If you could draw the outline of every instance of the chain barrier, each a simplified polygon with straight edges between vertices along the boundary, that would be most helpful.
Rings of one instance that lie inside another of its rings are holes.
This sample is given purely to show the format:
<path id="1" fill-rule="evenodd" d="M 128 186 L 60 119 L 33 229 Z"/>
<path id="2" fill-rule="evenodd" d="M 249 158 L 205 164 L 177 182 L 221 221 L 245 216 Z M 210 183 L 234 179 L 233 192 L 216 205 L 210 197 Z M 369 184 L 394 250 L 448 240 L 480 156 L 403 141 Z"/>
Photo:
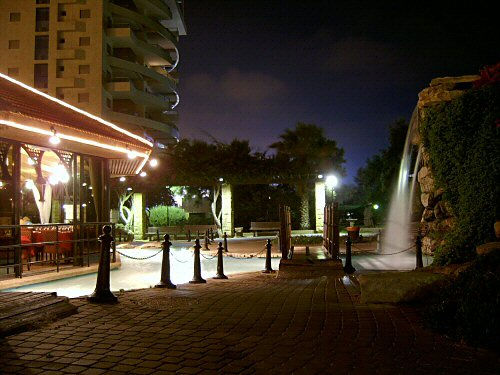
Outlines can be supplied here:
<path id="1" fill-rule="evenodd" d="M 200 252 L 200 254 L 203 258 L 207 260 L 211 260 L 217 257 L 217 255 L 216 255 L 209 257 L 206 256 Z"/>
<path id="2" fill-rule="evenodd" d="M 408 248 L 394 253 L 390 253 L 386 254 L 387 253 L 382 253 L 378 254 L 378 253 L 375 255 L 394 255 L 402 253 L 410 250 L 416 246 L 414 243 L 413 245 Z M 358 247 L 353 244 L 351 246 L 356 249 L 362 251 L 366 251 L 366 249 L 362 249 Z"/>
<path id="3" fill-rule="evenodd" d="M 190 259 L 186 260 L 179 260 L 172 252 L 171 250 L 170 253 L 170 254 L 177 262 L 182 263 L 187 263 L 191 261 Z M 191 257 L 195 256 L 194 255 L 194 253 L 191 253 Z"/>
<path id="4" fill-rule="evenodd" d="M 251 259 L 256 257 L 265 251 L 266 251 L 266 247 L 265 246 L 262 250 L 254 254 L 250 254 L 249 256 L 241 257 L 234 256 L 230 255 L 224 255 L 224 256 L 235 259 L 239 259 L 246 260 Z"/>
<path id="5" fill-rule="evenodd" d="M 158 252 L 150 256 L 144 257 L 136 257 L 128 255 L 123 253 L 118 250 L 115 251 L 122 256 L 135 260 L 146 260 L 154 257 L 159 254 L 159 253 L 163 251 L 161 248 Z"/>

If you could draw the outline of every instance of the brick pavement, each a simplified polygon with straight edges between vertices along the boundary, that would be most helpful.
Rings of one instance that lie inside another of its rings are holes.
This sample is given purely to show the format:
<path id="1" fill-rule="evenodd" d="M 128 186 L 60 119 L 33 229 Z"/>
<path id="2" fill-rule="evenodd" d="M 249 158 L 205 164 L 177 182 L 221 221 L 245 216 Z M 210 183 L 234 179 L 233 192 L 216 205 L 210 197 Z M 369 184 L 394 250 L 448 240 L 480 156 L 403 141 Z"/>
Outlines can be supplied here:
<path id="1" fill-rule="evenodd" d="M 500 363 L 496 354 L 463 346 L 423 329 L 415 310 L 405 307 L 360 305 L 354 288 L 345 286 L 341 278 L 323 277 L 312 279 L 276 279 L 274 275 L 248 274 L 235 276 L 228 280 L 209 280 L 207 285 L 180 285 L 177 290 L 149 289 L 121 293 L 119 305 L 105 306 L 88 304 L 84 299 L 74 299 L 73 303 L 79 306 L 79 313 L 36 331 L 11 336 L 0 342 L 0 370 L 2 374 L 174 374 L 426 374 L 498 374 Z"/>

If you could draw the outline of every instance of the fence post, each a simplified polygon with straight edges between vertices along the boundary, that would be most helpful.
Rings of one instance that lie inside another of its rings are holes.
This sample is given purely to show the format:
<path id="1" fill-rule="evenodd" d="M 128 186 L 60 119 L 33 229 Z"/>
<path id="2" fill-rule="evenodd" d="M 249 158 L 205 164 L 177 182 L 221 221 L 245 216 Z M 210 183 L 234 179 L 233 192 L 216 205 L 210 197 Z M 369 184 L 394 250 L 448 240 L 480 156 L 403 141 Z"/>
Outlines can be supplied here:
<path id="1" fill-rule="evenodd" d="M 191 242 L 191 231 L 192 230 L 188 229 L 187 234 L 187 241 L 190 242 Z"/>
<path id="2" fill-rule="evenodd" d="M 272 269 L 271 262 L 271 252 L 272 246 L 271 239 L 269 239 L 267 240 L 266 249 L 266 253 L 265 270 L 261 271 L 264 273 L 272 273 L 276 272 Z"/>
<path id="3" fill-rule="evenodd" d="M 352 243 L 351 239 L 348 235 L 346 241 L 346 259 L 344 268 L 344 272 L 348 274 L 351 274 L 355 272 L 355 268 L 352 265 L 352 249 L 351 247 Z"/>
<path id="4" fill-rule="evenodd" d="M 309 256 L 310 254 L 310 250 L 309 246 L 306 246 L 305 249 L 306 256 Z"/>
<path id="5" fill-rule="evenodd" d="M 380 254 L 381 252 L 381 231 L 379 228 L 377 235 L 377 240 L 376 253 Z"/>
<path id="6" fill-rule="evenodd" d="M 224 250 L 222 242 L 219 242 L 218 251 L 217 270 L 217 275 L 212 279 L 227 279 L 228 277 L 224 274 L 223 265 L 223 252 Z"/>
<path id="7" fill-rule="evenodd" d="M 189 283 L 197 284 L 198 283 L 206 283 L 206 280 L 203 279 L 201 275 L 200 251 L 201 247 L 199 239 L 195 240 L 194 253 L 194 273 L 193 278 Z"/>
<path id="8" fill-rule="evenodd" d="M 423 268 L 423 263 L 422 246 L 422 242 L 420 234 L 416 236 L 415 244 L 416 246 L 416 269 L 421 268 Z"/>
<path id="9" fill-rule="evenodd" d="M 166 234 L 164 236 L 164 240 L 162 243 L 163 255 L 162 262 L 161 275 L 161 279 L 159 283 L 154 287 L 161 288 L 176 289 L 176 285 L 173 284 L 170 279 L 170 246 L 173 244 L 169 240 L 170 235 Z"/>
<path id="10" fill-rule="evenodd" d="M 227 252 L 228 252 L 227 234 L 225 231 L 223 236 L 224 240 L 224 251 Z"/>
<path id="11" fill-rule="evenodd" d="M 103 303 L 117 303 L 118 301 L 117 297 L 110 291 L 110 254 L 111 244 L 114 240 L 111 234 L 111 226 L 105 225 L 103 228 L 103 234 L 99 237 L 99 241 L 101 244 L 101 252 L 98 271 L 97 281 L 95 290 L 93 294 L 87 297 L 90 302 Z"/>

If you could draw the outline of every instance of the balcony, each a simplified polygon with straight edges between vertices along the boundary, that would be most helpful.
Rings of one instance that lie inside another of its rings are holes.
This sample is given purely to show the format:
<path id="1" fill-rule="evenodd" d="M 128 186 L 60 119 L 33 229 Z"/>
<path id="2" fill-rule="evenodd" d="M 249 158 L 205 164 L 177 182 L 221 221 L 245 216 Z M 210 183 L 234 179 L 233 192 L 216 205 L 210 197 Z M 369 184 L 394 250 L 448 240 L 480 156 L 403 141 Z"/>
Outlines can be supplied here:
<path id="1" fill-rule="evenodd" d="M 170 78 L 159 73 L 152 69 L 140 64 L 111 56 L 107 56 L 106 59 L 108 65 L 119 70 L 121 74 L 125 74 L 128 78 L 135 79 L 146 80 L 150 88 L 156 93 L 160 93 L 169 94 L 176 90 L 176 82 Z"/>
<path id="2" fill-rule="evenodd" d="M 122 113 L 113 111 L 107 111 L 104 116 L 104 118 L 120 126 L 122 126 L 138 134 L 142 134 L 145 133 L 156 140 L 172 140 L 179 137 L 178 129 L 173 125 L 137 116 L 133 114 Z"/>
<path id="3" fill-rule="evenodd" d="M 167 5 L 161 0 L 134 0 L 142 9 L 145 9 L 149 12 L 147 13 L 153 15 L 156 17 L 164 19 L 172 19 L 172 13 Z"/>
<path id="4" fill-rule="evenodd" d="M 166 97 L 157 96 L 144 91 L 138 90 L 131 81 L 124 81 L 122 82 L 110 82 L 105 85 L 105 89 L 112 95 L 114 99 L 128 99 L 135 103 L 146 107 L 147 110 L 160 111 L 165 111 L 170 109 L 173 103 Z"/>
<path id="5" fill-rule="evenodd" d="M 107 29 L 107 35 L 114 48 L 131 48 L 135 54 L 142 57 L 147 65 L 152 66 L 171 66 L 173 62 L 170 56 L 170 53 L 159 47 L 147 43 L 137 38 L 131 28 L 127 27 L 121 28 L 111 28 Z"/>
<path id="6" fill-rule="evenodd" d="M 114 17 L 117 22 L 121 23 L 119 19 L 121 18 L 125 23 L 131 23 L 142 26 L 140 28 L 145 28 L 160 35 L 164 38 L 170 41 L 176 45 L 177 44 L 177 40 L 176 36 L 162 25 L 154 20 L 148 17 L 112 3 L 107 6 L 111 13 L 118 17 Z"/>

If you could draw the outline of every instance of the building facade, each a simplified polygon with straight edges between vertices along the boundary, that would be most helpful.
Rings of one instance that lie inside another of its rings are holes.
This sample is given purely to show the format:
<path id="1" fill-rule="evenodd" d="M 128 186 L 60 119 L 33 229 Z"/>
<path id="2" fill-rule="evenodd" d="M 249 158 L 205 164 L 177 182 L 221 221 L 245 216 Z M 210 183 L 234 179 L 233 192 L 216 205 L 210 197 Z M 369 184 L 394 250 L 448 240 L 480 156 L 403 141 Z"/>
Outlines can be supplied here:
<path id="1" fill-rule="evenodd" d="M 177 44 L 180 36 L 185 35 L 182 0 L 0 0 L 0 72 L 90 113 L 103 118 L 151 140 L 161 148 L 178 138 L 176 106 L 180 102 L 177 92 L 178 78 L 176 69 L 179 61 Z"/>

